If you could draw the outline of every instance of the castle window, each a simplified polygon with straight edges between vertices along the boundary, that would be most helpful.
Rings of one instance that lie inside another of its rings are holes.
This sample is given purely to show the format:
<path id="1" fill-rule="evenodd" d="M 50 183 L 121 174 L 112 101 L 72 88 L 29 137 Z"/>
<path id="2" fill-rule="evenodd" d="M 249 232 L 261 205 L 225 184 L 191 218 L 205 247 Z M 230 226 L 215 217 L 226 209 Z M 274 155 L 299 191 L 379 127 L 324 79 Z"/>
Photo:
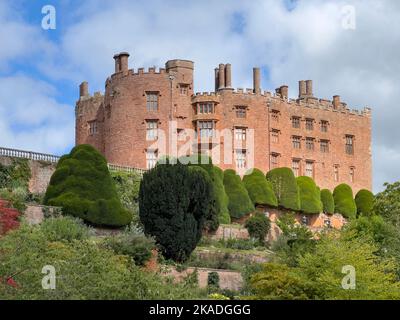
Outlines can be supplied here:
<path id="1" fill-rule="evenodd" d="M 180 95 L 188 95 L 189 87 L 187 84 L 180 84 L 179 87 L 179 91 Z"/>
<path id="2" fill-rule="evenodd" d="M 146 121 L 146 139 L 147 141 L 156 140 L 158 137 L 158 121 L 156 120 L 152 120 L 150 121 Z"/>
<path id="3" fill-rule="evenodd" d="M 339 165 L 334 165 L 334 178 L 335 182 L 338 182 L 339 180 Z"/>
<path id="4" fill-rule="evenodd" d="M 147 169 L 151 169 L 154 168 L 157 162 L 157 151 L 155 150 L 147 150 L 146 155 L 146 167 Z"/>
<path id="5" fill-rule="evenodd" d="M 246 128 L 235 128 L 235 138 L 236 140 L 245 141 L 246 139 Z"/>
<path id="6" fill-rule="evenodd" d="M 271 141 L 274 143 L 279 143 L 279 139 L 280 131 L 281 130 L 273 129 L 271 131 Z"/>
<path id="7" fill-rule="evenodd" d="M 349 171 L 350 177 L 350 182 L 353 183 L 354 183 L 355 177 L 355 171 L 354 167 L 350 167 L 350 173 Z"/>
<path id="8" fill-rule="evenodd" d="M 246 107 L 244 106 L 237 106 L 236 109 L 236 117 L 239 118 L 246 118 L 246 112 L 247 114 Z"/>
<path id="9" fill-rule="evenodd" d="M 315 139 L 311 137 L 307 137 L 306 140 L 306 149 L 311 151 L 314 150 L 314 141 Z"/>
<path id="10" fill-rule="evenodd" d="M 214 125 L 213 121 L 199 121 L 198 124 L 198 131 L 200 135 L 200 137 L 213 137 L 214 135 Z"/>
<path id="11" fill-rule="evenodd" d="M 279 122 L 279 111 L 277 110 L 273 110 L 272 109 L 271 114 L 272 121 L 277 122 Z"/>
<path id="12" fill-rule="evenodd" d="M 295 128 L 300 128 L 300 117 L 292 117 L 292 127 Z"/>
<path id="13" fill-rule="evenodd" d="M 294 149 L 301 149 L 301 137 L 297 136 L 292 136 L 292 144 Z"/>
<path id="14" fill-rule="evenodd" d="M 323 153 L 329 153 L 329 140 L 320 140 L 320 151 Z"/>
<path id="15" fill-rule="evenodd" d="M 312 131 L 314 128 L 314 119 L 308 118 L 306 120 L 306 130 Z"/>
<path id="16" fill-rule="evenodd" d="M 354 136 L 352 135 L 346 135 L 346 153 L 349 155 L 353 155 L 354 153 Z"/>
<path id="17" fill-rule="evenodd" d="M 210 102 L 206 102 L 208 103 L 199 103 L 198 106 L 198 113 L 201 114 L 209 114 L 214 113 L 214 104 Z"/>
<path id="18" fill-rule="evenodd" d="M 158 111 L 158 101 L 159 93 L 157 92 L 147 92 L 146 95 L 146 105 L 147 111 Z"/>
<path id="19" fill-rule="evenodd" d="M 235 150 L 236 160 L 236 167 L 237 169 L 241 169 L 246 167 L 246 150 L 239 149 L 241 150 Z"/>
<path id="20" fill-rule="evenodd" d="M 88 122 L 89 128 L 89 135 L 92 135 L 97 134 L 98 130 L 97 123 L 97 121 L 96 120 Z"/>
<path id="21" fill-rule="evenodd" d="M 306 161 L 305 170 L 305 175 L 312 178 L 314 177 L 314 162 L 312 161 Z"/>
<path id="22" fill-rule="evenodd" d="M 292 162 L 292 170 L 294 174 L 296 177 L 300 176 L 300 160 L 296 159 L 293 159 Z"/>
<path id="23" fill-rule="evenodd" d="M 328 132 L 328 121 L 322 120 L 321 121 L 321 132 Z"/>
<path id="24" fill-rule="evenodd" d="M 279 154 L 275 153 L 272 153 L 270 156 L 270 167 L 271 169 L 278 168 L 279 166 Z"/>

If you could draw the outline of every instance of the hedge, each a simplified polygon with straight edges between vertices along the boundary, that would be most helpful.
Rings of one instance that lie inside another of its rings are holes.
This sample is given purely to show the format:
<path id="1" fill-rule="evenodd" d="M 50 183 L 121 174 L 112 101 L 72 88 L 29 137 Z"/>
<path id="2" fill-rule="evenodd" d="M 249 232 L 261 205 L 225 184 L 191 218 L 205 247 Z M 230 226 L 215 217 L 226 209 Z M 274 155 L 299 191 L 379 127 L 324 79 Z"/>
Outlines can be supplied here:
<path id="1" fill-rule="evenodd" d="M 62 156 L 52 176 L 44 198 L 44 204 L 63 207 L 63 213 L 69 215 L 75 216 L 95 225 L 118 227 L 129 224 L 132 219 L 132 215 L 123 207 L 117 194 L 116 189 L 109 172 L 105 158 L 93 147 L 89 145 L 79 145 L 71 150 L 70 154 Z"/>
<path id="2" fill-rule="evenodd" d="M 267 180 L 263 172 L 258 169 L 252 169 L 251 173 L 245 175 L 243 179 L 243 183 L 248 192 L 249 195 L 254 205 L 264 205 L 276 207 L 278 204 L 276 197 L 272 188 L 271 182 Z"/>
<path id="3" fill-rule="evenodd" d="M 309 177 L 305 176 L 301 176 L 296 179 L 298 184 L 300 200 L 300 204 L 301 210 L 305 213 L 314 214 L 322 212 L 323 208 L 320 192 L 313 179 Z"/>
<path id="4" fill-rule="evenodd" d="M 324 213 L 333 214 L 335 210 L 335 207 L 333 195 L 331 191 L 327 189 L 323 189 L 321 192 L 321 199 L 323 206 L 323 211 Z"/>
<path id="5" fill-rule="evenodd" d="M 364 189 L 361 189 L 356 195 L 355 200 L 357 208 L 357 216 L 371 216 L 373 211 L 374 201 L 374 197 L 373 193 L 368 190 Z"/>
<path id="6" fill-rule="evenodd" d="M 267 180 L 271 182 L 273 187 L 274 192 L 278 201 L 278 205 L 284 208 L 293 210 L 297 211 L 300 210 L 300 201 L 299 192 L 296 180 L 292 170 L 285 167 L 274 169 L 268 172 L 266 176 Z"/>
<path id="7" fill-rule="evenodd" d="M 334 190 L 333 194 L 335 206 L 335 212 L 338 213 L 342 214 L 344 217 L 349 218 L 354 218 L 356 217 L 357 209 L 356 204 L 353 197 L 353 193 L 351 188 L 349 185 L 345 184 L 339 184 Z"/>
<path id="8" fill-rule="evenodd" d="M 243 184 L 239 175 L 237 175 L 235 171 L 231 169 L 224 170 L 224 181 L 225 190 L 228 196 L 229 200 L 228 208 L 230 213 L 230 217 L 238 219 L 251 212 L 255 209 L 246 189 Z"/>
<path id="9" fill-rule="evenodd" d="M 161 248 L 163 255 L 176 261 L 185 261 L 197 245 L 201 237 L 204 224 L 213 207 L 212 183 L 209 176 L 205 170 L 199 167 L 190 167 L 179 163 L 175 165 L 159 165 L 144 174 L 140 187 L 139 194 L 139 215 L 146 234 L 153 236 Z"/>
<path id="10" fill-rule="evenodd" d="M 268 217 L 263 213 L 259 212 L 256 212 L 255 214 L 246 221 L 245 228 L 247 229 L 249 234 L 251 238 L 254 238 L 258 240 L 263 243 L 270 229 L 270 221 Z"/>

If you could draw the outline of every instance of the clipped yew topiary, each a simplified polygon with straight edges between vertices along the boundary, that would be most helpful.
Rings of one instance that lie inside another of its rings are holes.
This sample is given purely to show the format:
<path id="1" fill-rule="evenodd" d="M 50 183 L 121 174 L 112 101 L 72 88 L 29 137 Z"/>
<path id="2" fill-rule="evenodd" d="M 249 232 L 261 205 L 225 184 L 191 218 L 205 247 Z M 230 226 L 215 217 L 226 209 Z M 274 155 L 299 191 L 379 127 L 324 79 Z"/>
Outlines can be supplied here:
<path id="1" fill-rule="evenodd" d="M 237 175 L 235 171 L 231 169 L 224 170 L 224 182 L 225 190 L 228 196 L 229 200 L 228 208 L 230 213 L 230 217 L 238 219 L 251 212 L 255 209 L 246 189 L 243 184 L 239 175 Z"/>
<path id="2" fill-rule="evenodd" d="M 327 189 L 323 189 L 321 192 L 321 200 L 323 207 L 323 212 L 329 214 L 333 214 L 335 210 L 334 199 L 331 191 Z"/>
<path id="3" fill-rule="evenodd" d="M 323 208 L 321 200 L 320 191 L 312 178 L 305 176 L 301 176 L 296 179 L 299 190 L 300 202 L 301 211 L 305 212 L 303 213 L 316 214 L 322 212 Z"/>
<path id="4" fill-rule="evenodd" d="M 335 212 L 342 214 L 344 217 L 349 218 L 354 218 L 356 217 L 357 209 L 356 204 L 353 197 L 353 193 L 351 188 L 349 185 L 345 184 L 339 184 L 334 190 L 333 194 L 335 206 Z"/>
<path id="5" fill-rule="evenodd" d="M 274 169 L 268 172 L 266 176 L 267 180 L 271 182 L 273 189 L 278 202 L 278 205 L 284 208 L 293 210 L 297 211 L 300 210 L 300 203 L 299 192 L 296 180 L 292 170 L 285 167 Z"/>
<path id="6" fill-rule="evenodd" d="M 185 261 L 189 256 L 196 246 L 201 237 L 204 223 L 213 207 L 212 183 L 210 177 L 204 169 L 195 166 L 191 167 L 179 163 L 175 165 L 166 164 L 157 166 L 144 174 L 140 187 L 139 194 L 139 215 L 144 228 L 145 233 L 154 237 L 161 248 L 163 255 L 168 258 L 178 261 Z"/>
<path id="7" fill-rule="evenodd" d="M 275 207 L 279 205 L 278 204 L 276 197 L 272 188 L 272 184 L 266 178 L 262 171 L 258 169 L 252 169 L 250 173 L 245 175 L 243 178 L 243 183 L 248 192 L 249 195 L 254 205 L 262 205 Z"/>
<path id="8" fill-rule="evenodd" d="M 364 189 L 361 189 L 356 195 L 355 199 L 357 210 L 357 216 L 371 216 L 373 211 L 374 201 L 374 197 L 373 193 L 368 190 Z"/>
<path id="9" fill-rule="evenodd" d="M 265 242 L 265 239 L 270 229 L 270 220 L 264 213 L 258 212 L 251 217 L 247 220 L 245 226 L 250 236 L 251 237 L 260 241 L 261 242 Z"/>
<path id="10" fill-rule="evenodd" d="M 224 184 L 223 185 L 224 174 L 223 170 L 216 166 L 213 166 L 212 173 L 211 177 L 213 181 L 214 187 L 214 191 L 216 195 L 217 205 L 218 210 L 219 223 L 224 224 L 230 224 L 231 220 L 228 207 L 229 199 L 227 193 L 226 195 Z"/>
<path id="11" fill-rule="evenodd" d="M 70 154 L 62 156 L 52 176 L 44 198 L 44 203 L 47 205 L 63 207 L 63 214 L 75 216 L 95 225 L 117 227 L 123 226 L 129 224 L 132 219 L 132 215 L 126 210 L 122 206 L 117 194 L 116 189 L 108 169 L 105 158 L 93 147 L 89 145 L 79 145 L 71 150 Z"/>

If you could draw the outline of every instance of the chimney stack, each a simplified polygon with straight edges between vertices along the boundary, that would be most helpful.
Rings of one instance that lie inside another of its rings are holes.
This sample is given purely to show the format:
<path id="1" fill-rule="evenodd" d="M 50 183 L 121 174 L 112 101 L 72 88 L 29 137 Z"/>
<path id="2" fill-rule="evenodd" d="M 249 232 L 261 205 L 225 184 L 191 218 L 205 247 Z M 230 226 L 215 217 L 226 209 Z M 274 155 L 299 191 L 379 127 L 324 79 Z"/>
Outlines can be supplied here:
<path id="1" fill-rule="evenodd" d="M 232 87 L 231 78 L 231 63 L 230 65 L 229 63 L 225 65 L 225 86 L 226 88 L 230 88 Z"/>
<path id="2" fill-rule="evenodd" d="M 128 71 L 128 63 L 129 53 L 125 52 L 121 52 L 121 53 L 114 55 L 115 63 L 115 73 Z"/>
<path id="3" fill-rule="evenodd" d="M 218 90 L 219 86 L 219 68 L 216 68 L 214 69 L 215 73 L 215 93 Z"/>
<path id="4" fill-rule="evenodd" d="M 335 95 L 334 97 L 333 95 L 333 107 L 334 109 L 338 109 L 339 108 L 341 103 L 340 101 L 340 97 L 339 95 Z"/>
<path id="5" fill-rule="evenodd" d="M 306 94 L 308 97 L 312 97 L 313 95 L 313 89 L 312 80 L 306 80 Z"/>
<path id="6" fill-rule="evenodd" d="M 299 98 L 304 98 L 306 95 L 306 82 L 304 80 L 300 80 L 299 83 Z"/>
<path id="7" fill-rule="evenodd" d="M 286 85 L 282 85 L 280 88 L 280 94 L 283 99 L 286 100 L 288 99 L 288 86 Z"/>
<path id="8" fill-rule="evenodd" d="M 79 87 L 80 95 L 80 97 L 84 97 L 89 95 L 88 88 L 88 82 L 85 81 L 81 83 Z"/>
<path id="9" fill-rule="evenodd" d="M 218 76 L 219 84 L 218 89 L 222 89 L 225 88 L 225 65 L 223 64 L 219 64 L 219 69 Z"/>
<path id="10" fill-rule="evenodd" d="M 253 92 L 257 94 L 259 94 L 261 92 L 260 83 L 260 68 L 255 67 L 254 69 L 253 67 Z"/>

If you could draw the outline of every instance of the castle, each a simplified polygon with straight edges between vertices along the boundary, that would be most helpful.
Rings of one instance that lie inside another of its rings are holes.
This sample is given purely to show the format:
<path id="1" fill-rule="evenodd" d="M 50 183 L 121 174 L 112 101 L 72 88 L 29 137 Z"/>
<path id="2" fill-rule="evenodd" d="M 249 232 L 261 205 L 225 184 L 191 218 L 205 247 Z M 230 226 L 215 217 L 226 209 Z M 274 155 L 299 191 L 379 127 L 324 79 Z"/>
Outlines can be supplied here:
<path id="1" fill-rule="evenodd" d="M 80 96 L 76 106 L 76 144 L 91 144 L 104 154 L 108 162 L 117 165 L 147 169 L 153 167 L 159 158 L 166 154 L 177 156 L 187 155 L 200 152 L 209 154 L 215 163 L 223 169 L 232 168 L 242 173 L 249 168 L 254 167 L 266 172 L 273 168 L 282 167 L 291 167 L 296 176 L 304 175 L 312 177 L 321 188 L 334 189 L 339 183 L 347 183 L 352 186 L 354 193 L 363 188 L 371 190 L 372 184 L 371 149 L 371 111 L 368 107 L 361 111 L 349 109 L 338 95 L 333 96 L 333 100 L 319 99 L 313 96 L 313 85 L 311 80 L 299 81 L 298 99 L 288 99 L 288 86 L 282 85 L 273 93 L 261 90 L 260 68 L 253 68 L 253 88 L 244 90 L 232 88 L 232 68 L 230 64 L 220 64 L 214 71 L 215 91 L 207 93 L 194 93 L 193 73 L 194 62 L 186 60 L 168 60 L 164 68 L 145 70 L 141 67 L 136 71 L 128 68 L 129 53 L 123 52 L 114 56 L 115 62 L 115 73 L 105 81 L 105 93 L 89 94 L 87 81 L 80 84 Z"/>

